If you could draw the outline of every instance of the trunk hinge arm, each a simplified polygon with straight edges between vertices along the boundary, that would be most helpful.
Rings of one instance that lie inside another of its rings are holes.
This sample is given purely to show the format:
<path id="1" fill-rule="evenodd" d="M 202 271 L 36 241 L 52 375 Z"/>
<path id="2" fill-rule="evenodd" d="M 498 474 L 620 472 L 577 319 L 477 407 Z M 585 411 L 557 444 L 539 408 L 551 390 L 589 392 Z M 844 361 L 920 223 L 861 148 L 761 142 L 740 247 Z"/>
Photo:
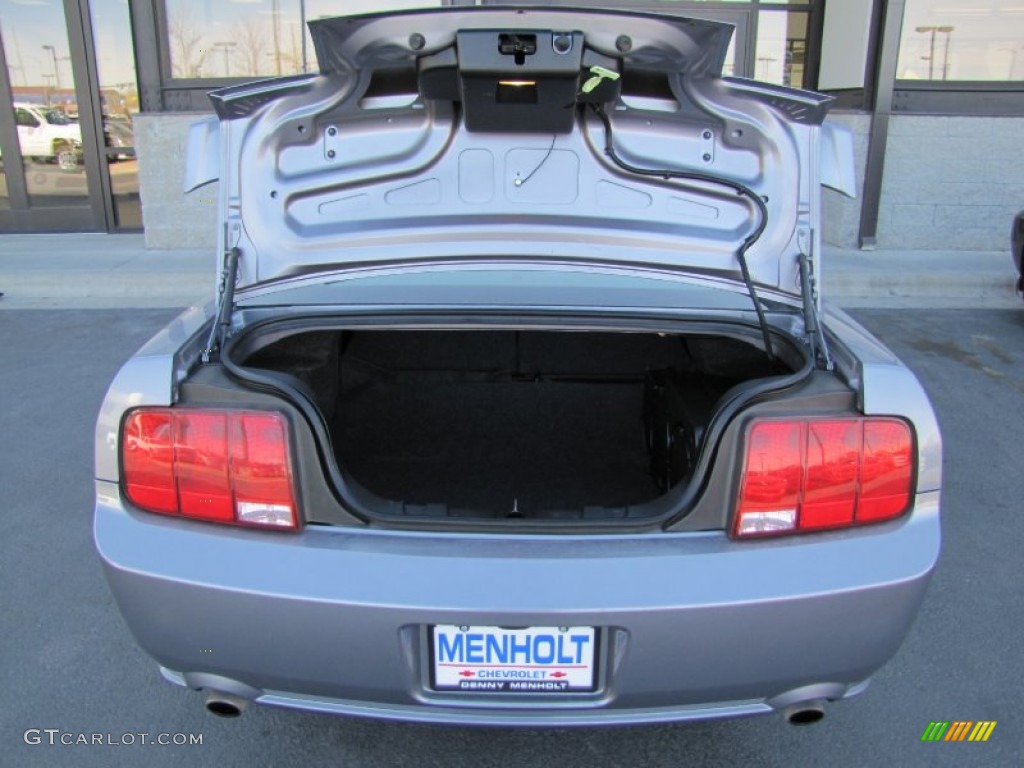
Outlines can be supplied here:
<path id="1" fill-rule="evenodd" d="M 208 363 L 219 358 L 220 352 L 227 337 L 234 308 L 234 294 L 238 271 L 238 264 L 242 251 L 237 247 L 232 247 L 225 252 L 220 281 L 216 318 L 206 348 L 202 354 L 202 363 Z"/>
<path id="2" fill-rule="evenodd" d="M 834 367 L 828 348 L 824 333 L 821 327 L 818 311 L 818 288 L 812 260 L 803 250 L 798 256 L 801 284 L 801 294 L 803 306 L 804 323 L 811 349 L 812 356 L 817 360 L 819 357 L 825 369 L 831 371 Z"/>

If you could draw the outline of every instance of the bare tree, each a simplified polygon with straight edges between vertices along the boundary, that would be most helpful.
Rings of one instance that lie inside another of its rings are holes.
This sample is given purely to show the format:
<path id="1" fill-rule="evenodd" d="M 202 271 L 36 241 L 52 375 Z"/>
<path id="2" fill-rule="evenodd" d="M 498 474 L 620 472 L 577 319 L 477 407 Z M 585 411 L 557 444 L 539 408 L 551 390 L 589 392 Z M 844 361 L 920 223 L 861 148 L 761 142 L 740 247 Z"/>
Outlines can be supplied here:
<path id="1" fill-rule="evenodd" d="M 201 48 L 203 37 L 203 31 L 194 19 L 190 17 L 185 8 L 178 5 L 170 15 L 169 22 L 169 34 L 172 50 L 172 72 L 175 77 L 188 78 L 195 78 L 200 77 L 204 60 L 209 50 Z"/>
<path id="2" fill-rule="evenodd" d="M 239 74 L 260 75 L 263 68 L 263 59 L 268 52 L 267 47 L 268 41 L 264 27 L 258 20 L 251 17 L 242 18 L 237 31 L 244 63 L 246 70 Z"/>

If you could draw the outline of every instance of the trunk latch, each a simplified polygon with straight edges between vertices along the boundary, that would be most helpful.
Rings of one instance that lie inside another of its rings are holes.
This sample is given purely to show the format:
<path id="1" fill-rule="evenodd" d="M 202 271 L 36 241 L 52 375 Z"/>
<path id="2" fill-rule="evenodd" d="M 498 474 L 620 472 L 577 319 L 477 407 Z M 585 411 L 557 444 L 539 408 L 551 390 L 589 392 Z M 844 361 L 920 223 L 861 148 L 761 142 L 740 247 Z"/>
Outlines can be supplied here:
<path id="1" fill-rule="evenodd" d="M 536 35 L 530 34 L 515 34 L 503 33 L 499 35 L 499 50 L 501 54 L 514 56 L 514 63 L 518 66 L 524 66 L 526 56 L 535 54 L 537 50 L 537 42 Z"/>

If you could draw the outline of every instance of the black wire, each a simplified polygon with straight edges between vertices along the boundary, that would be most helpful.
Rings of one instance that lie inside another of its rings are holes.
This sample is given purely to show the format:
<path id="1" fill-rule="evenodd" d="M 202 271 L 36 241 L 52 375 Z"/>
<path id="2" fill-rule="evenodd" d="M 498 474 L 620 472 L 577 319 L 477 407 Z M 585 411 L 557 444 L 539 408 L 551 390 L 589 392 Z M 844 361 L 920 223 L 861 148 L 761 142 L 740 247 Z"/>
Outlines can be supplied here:
<path id="1" fill-rule="evenodd" d="M 614 164 L 626 171 L 638 175 L 660 177 L 666 180 L 679 179 L 705 182 L 725 186 L 750 199 L 758 210 L 759 216 L 758 222 L 751 234 L 746 237 L 736 253 L 744 283 L 752 300 L 758 318 L 767 356 L 770 361 L 774 363 L 776 359 L 773 350 L 767 321 L 750 274 L 746 258 L 746 253 L 762 235 L 767 225 L 768 211 L 764 200 L 754 191 L 739 182 L 694 171 L 661 170 L 636 167 L 621 159 L 614 150 L 611 121 L 600 105 L 592 104 L 592 108 L 604 125 L 605 135 L 605 153 Z"/>
<path id="2" fill-rule="evenodd" d="M 550 145 L 545 155 L 532 171 L 525 177 L 520 180 L 519 185 L 520 186 L 524 185 L 527 181 L 535 175 L 551 156 L 556 142 L 557 134 L 553 134 Z"/>

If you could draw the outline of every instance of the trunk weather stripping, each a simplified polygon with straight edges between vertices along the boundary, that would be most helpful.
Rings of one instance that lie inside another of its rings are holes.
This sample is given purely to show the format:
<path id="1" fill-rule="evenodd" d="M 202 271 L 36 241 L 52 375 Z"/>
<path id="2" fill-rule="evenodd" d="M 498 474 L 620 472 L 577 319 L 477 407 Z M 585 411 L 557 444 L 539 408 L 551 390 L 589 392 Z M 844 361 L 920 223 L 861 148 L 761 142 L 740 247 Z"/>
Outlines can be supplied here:
<path id="1" fill-rule="evenodd" d="M 493 520 L 442 519 L 438 520 L 399 518 L 374 510 L 353 493 L 338 467 L 324 416 L 317 405 L 284 376 L 272 371 L 249 368 L 232 360 L 234 346 L 244 341 L 246 335 L 262 326 L 281 321 L 266 320 L 230 338 L 225 337 L 220 362 L 229 377 L 250 389 L 283 396 L 299 409 L 312 431 L 321 466 L 336 498 L 356 518 L 375 525 L 402 529 L 453 530 L 478 532 L 511 531 L 532 534 L 577 533 L 581 527 L 577 521 L 525 521 L 521 518 Z M 746 407 L 797 388 L 809 379 L 815 368 L 815 361 L 805 346 L 791 342 L 803 361 L 799 369 L 758 381 L 733 393 L 720 403 L 699 445 L 691 482 L 673 498 L 671 508 L 643 520 L 589 521 L 588 532 L 648 531 L 669 529 L 688 515 L 695 501 L 704 491 L 717 447 L 727 426 Z"/>
<path id="2" fill-rule="evenodd" d="M 208 343 L 202 353 L 202 362 L 208 363 L 219 358 L 220 352 L 227 337 L 229 327 L 234 308 L 234 294 L 238 271 L 238 262 L 242 251 L 237 247 L 233 247 L 225 251 L 220 284 L 216 320 L 212 327 Z"/>

